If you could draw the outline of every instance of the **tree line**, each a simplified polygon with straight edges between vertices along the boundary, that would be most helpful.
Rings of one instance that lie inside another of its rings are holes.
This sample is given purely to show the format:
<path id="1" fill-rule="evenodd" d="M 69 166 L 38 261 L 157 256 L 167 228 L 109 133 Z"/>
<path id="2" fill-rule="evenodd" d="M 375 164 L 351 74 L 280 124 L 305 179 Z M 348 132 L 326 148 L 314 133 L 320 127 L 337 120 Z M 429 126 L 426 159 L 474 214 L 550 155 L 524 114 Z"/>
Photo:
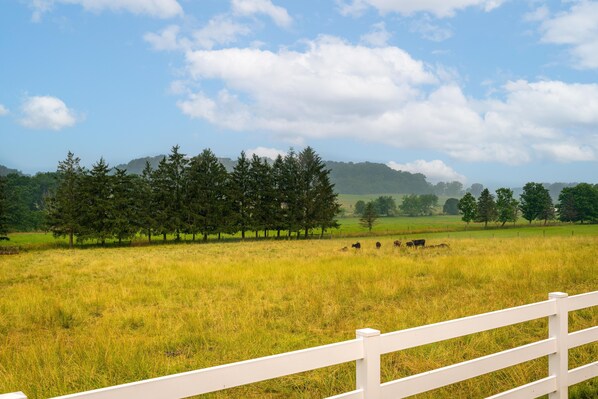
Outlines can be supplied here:
<path id="1" fill-rule="evenodd" d="M 468 224 L 473 221 L 483 223 L 486 228 L 489 222 L 499 222 L 503 226 L 508 222 L 516 222 L 519 216 L 531 223 L 536 220 L 542 221 L 546 224 L 550 220 L 558 220 L 562 222 L 598 222 L 598 185 L 584 183 L 562 188 L 558 196 L 558 200 L 555 205 L 549 190 L 542 183 L 529 182 L 524 186 L 518 201 L 514 198 L 513 190 L 506 188 L 500 188 L 496 190 L 496 197 L 487 189 L 483 189 L 477 199 L 468 191 L 457 203 L 457 207 L 464 221 Z M 445 207 L 449 206 L 448 199 Z"/>
<path id="2" fill-rule="evenodd" d="M 297 154 L 292 150 L 284 157 L 280 156 L 270 163 L 254 154 L 250 159 L 242 151 L 232 172 L 228 173 L 209 148 L 189 159 L 174 146 L 169 155 L 164 157 L 155 170 L 147 163 L 141 175 L 128 174 L 125 169 L 111 169 L 102 157 L 89 171 L 80 166 L 80 159 L 70 152 L 64 161 L 59 162 L 56 174 L 56 185 L 44 199 L 45 226 L 56 236 L 68 237 L 70 247 L 76 241 L 94 240 L 102 244 L 111 238 L 118 241 L 129 240 L 141 232 L 150 242 L 156 234 L 164 240 L 171 236 L 180 241 L 182 234 L 191 235 L 193 240 L 200 235 L 205 241 L 209 235 L 234 234 L 240 233 L 243 238 L 250 232 L 262 232 L 265 237 L 271 232 L 308 236 L 313 229 L 320 229 L 322 233 L 328 229 L 338 227 L 336 217 L 340 210 L 334 188 L 329 179 L 329 173 L 318 154 L 309 146 Z M 6 202 L 0 199 L 0 212 Z"/>

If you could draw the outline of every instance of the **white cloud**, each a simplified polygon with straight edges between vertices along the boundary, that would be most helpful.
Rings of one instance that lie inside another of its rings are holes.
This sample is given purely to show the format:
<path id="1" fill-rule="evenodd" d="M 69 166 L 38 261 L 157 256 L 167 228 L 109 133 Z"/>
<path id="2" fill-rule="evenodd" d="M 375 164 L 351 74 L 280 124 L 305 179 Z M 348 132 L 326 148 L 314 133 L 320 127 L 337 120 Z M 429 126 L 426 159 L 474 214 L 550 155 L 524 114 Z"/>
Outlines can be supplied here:
<path id="1" fill-rule="evenodd" d="M 387 46 L 388 42 L 392 35 L 387 30 L 384 22 L 373 24 L 372 29 L 369 33 L 362 35 L 360 39 L 361 43 L 375 47 L 382 47 Z"/>
<path id="2" fill-rule="evenodd" d="M 545 155 L 545 157 L 562 163 L 580 161 L 592 161 L 596 160 L 596 151 L 587 146 L 583 146 L 573 143 L 547 143 L 543 144 L 534 145 L 534 148 L 540 153 Z"/>
<path id="3" fill-rule="evenodd" d="M 562 162 L 572 158 L 573 148 L 578 148 L 576 158 L 588 160 L 598 154 L 595 127 L 598 123 L 598 84 L 569 84 L 557 81 L 511 81 L 486 100 L 466 97 L 455 79 L 447 79 L 441 68 L 427 66 L 399 48 L 389 46 L 376 48 L 350 44 L 334 37 L 321 37 L 308 43 L 303 51 L 282 49 L 276 52 L 251 48 L 230 48 L 218 50 L 187 51 L 186 56 L 188 80 L 199 85 L 206 79 L 222 85 L 214 94 L 208 91 L 189 92 L 177 103 L 183 113 L 193 118 L 200 118 L 219 126 L 240 131 L 262 131 L 276 136 L 280 139 L 299 144 L 314 138 L 335 138 L 382 143 L 393 147 L 434 150 L 464 161 L 495 161 L 510 164 L 526 163 L 534 159 L 551 157 Z M 568 148 L 558 147 L 567 142 Z"/>
<path id="4" fill-rule="evenodd" d="M 293 21 L 292 17 L 288 13 L 286 9 L 282 7 L 274 5 L 271 0 L 232 0 L 232 9 L 235 14 L 245 16 L 252 16 L 256 14 L 263 14 L 269 16 L 275 23 L 277 25 L 281 27 L 287 28 L 291 26 Z"/>
<path id="5" fill-rule="evenodd" d="M 542 5 L 530 12 L 525 14 L 523 18 L 525 20 L 523 21 L 532 22 L 537 22 L 546 20 L 550 16 L 550 12 L 549 8 L 545 5 Z"/>
<path id="6" fill-rule="evenodd" d="M 598 2 L 582 1 L 574 3 L 569 11 L 557 15 L 553 18 L 545 20 L 541 25 L 541 30 L 543 34 L 542 41 L 545 43 L 557 44 L 570 46 L 570 53 L 575 61 L 575 66 L 582 69 L 594 69 L 598 68 Z"/>
<path id="7" fill-rule="evenodd" d="M 4 105 L 0 104 L 0 116 L 8 115 L 9 111 Z"/>
<path id="8" fill-rule="evenodd" d="M 99 12 L 106 10 L 115 11 L 124 11 L 139 15 L 146 15 L 159 18 L 172 18 L 183 14 L 183 10 L 177 0 L 30 0 L 30 6 L 33 10 L 32 20 L 39 21 L 44 13 L 49 12 L 55 4 L 73 4 L 82 6 L 86 11 Z"/>
<path id="9" fill-rule="evenodd" d="M 400 164 L 393 161 L 388 162 L 387 164 L 391 169 L 413 173 L 420 173 L 425 175 L 428 181 L 432 183 L 458 181 L 464 184 L 466 183 L 466 177 L 458 173 L 453 169 L 441 160 L 434 160 L 430 161 L 420 160 L 416 160 L 416 161 L 404 164 Z"/>
<path id="10" fill-rule="evenodd" d="M 33 129 L 41 129 L 60 130 L 64 128 L 73 126 L 77 122 L 77 118 L 75 112 L 67 107 L 63 101 L 55 97 L 49 96 L 34 96 L 26 98 L 21 107 L 22 117 L 20 123 L 25 127 Z"/>
<path id="11" fill-rule="evenodd" d="M 499 7 L 505 0 L 350 0 L 337 0 L 341 14 L 346 15 L 358 15 L 362 13 L 370 7 L 377 9 L 381 14 L 392 13 L 398 13 L 402 15 L 414 15 L 412 14 L 423 12 L 432 14 L 439 18 L 450 17 L 454 16 L 457 11 L 470 7 L 478 7 L 487 12 Z"/>
<path id="12" fill-rule="evenodd" d="M 244 25 L 235 22 L 226 16 L 216 16 L 208 22 L 206 26 L 198 30 L 193 33 L 193 40 L 199 47 L 209 49 L 213 48 L 216 45 L 224 45 L 236 42 L 238 36 L 245 36 L 251 33 L 250 28 Z"/>
<path id="13" fill-rule="evenodd" d="M 410 26 L 410 30 L 421 35 L 424 39 L 436 42 L 440 42 L 448 39 L 453 36 L 453 31 L 448 27 L 443 27 L 435 23 L 433 23 L 430 17 L 427 15 L 419 19 L 413 21 Z"/>
<path id="14" fill-rule="evenodd" d="M 144 40 L 151 44 L 154 49 L 158 51 L 188 51 L 196 48 L 211 49 L 218 45 L 227 45 L 236 42 L 238 37 L 250 34 L 251 30 L 249 27 L 235 22 L 225 15 L 214 16 L 205 26 L 190 33 L 190 37 L 182 36 L 180 27 L 176 25 L 169 26 L 157 33 L 149 32 L 144 35 Z"/>
<path id="15" fill-rule="evenodd" d="M 248 157 L 252 157 L 254 153 L 259 157 L 263 157 L 275 160 L 279 155 L 283 157 L 286 156 L 287 152 L 282 150 L 275 149 L 275 148 L 258 147 L 254 149 L 249 149 L 245 151 Z"/>

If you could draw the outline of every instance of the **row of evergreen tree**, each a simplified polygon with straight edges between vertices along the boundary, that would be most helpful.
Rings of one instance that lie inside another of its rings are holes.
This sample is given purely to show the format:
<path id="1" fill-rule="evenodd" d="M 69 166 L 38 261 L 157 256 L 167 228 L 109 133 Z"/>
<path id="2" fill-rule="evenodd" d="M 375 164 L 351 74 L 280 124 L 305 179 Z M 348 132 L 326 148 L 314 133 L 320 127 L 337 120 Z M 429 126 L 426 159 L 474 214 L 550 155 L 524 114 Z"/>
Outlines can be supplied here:
<path id="1" fill-rule="evenodd" d="M 79 158 L 69 152 L 66 159 L 59 163 L 57 173 L 59 181 L 56 190 L 46 201 L 48 228 L 57 236 L 67 236 L 72 247 L 74 240 L 94 240 L 104 244 L 108 239 L 127 240 L 140 233 L 145 234 L 150 242 L 153 236 L 160 235 L 164 241 L 171 234 L 179 241 L 182 234 L 190 234 L 194 241 L 199 234 L 205 241 L 209 235 L 234 234 L 239 233 L 243 239 L 248 231 L 261 232 L 266 236 L 273 230 L 279 237 L 283 231 L 289 236 L 293 233 L 306 236 L 314 229 L 326 230 L 337 226 L 336 217 L 341 209 L 329 178 L 329 173 L 321 159 L 310 146 L 297 154 L 292 149 L 284 158 L 280 156 L 271 163 L 255 155 L 248 159 L 242 151 L 233 170 L 229 174 L 209 148 L 189 160 L 175 145 L 169 155 L 163 158 L 155 170 L 148 163 L 140 176 L 128 174 L 121 169 L 112 170 L 102 158 L 89 171 L 81 167 Z"/>
<path id="2" fill-rule="evenodd" d="M 508 222 L 516 222 L 519 215 L 529 222 L 538 220 L 546 222 L 557 219 L 563 222 L 598 222 L 598 185 L 582 183 L 569 187 L 564 187 L 558 197 L 558 201 L 555 205 L 549 191 L 545 186 L 539 183 L 529 182 L 524 187 L 519 200 L 515 200 L 512 189 L 500 188 L 496 190 L 496 197 L 487 189 L 483 190 L 477 199 L 468 191 L 460 200 L 452 199 L 457 203 L 457 207 L 462 216 L 462 220 L 468 223 L 472 221 L 481 222 L 486 226 L 490 222 L 499 222 L 503 225 Z"/>

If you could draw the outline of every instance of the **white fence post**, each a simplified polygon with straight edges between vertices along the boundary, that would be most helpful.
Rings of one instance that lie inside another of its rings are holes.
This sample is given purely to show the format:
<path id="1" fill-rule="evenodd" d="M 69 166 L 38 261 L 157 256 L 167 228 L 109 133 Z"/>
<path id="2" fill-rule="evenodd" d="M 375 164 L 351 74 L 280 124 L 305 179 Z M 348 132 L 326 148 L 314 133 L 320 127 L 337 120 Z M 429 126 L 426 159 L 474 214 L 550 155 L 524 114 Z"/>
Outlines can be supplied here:
<path id="1" fill-rule="evenodd" d="M 556 302 L 556 314 L 549 317 L 549 338 L 555 338 L 556 342 L 557 350 L 555 354 L 549 355 L 549 376 L 556 376 L 556 384 L 557 388 L 555 392 L 549 394 L 549 399 L 568 399 L 568 346 L 567 342 L 568 334 L 568 315 L 567 300 L 568 294 L 560 292 L 554 292 L 549 294 L 549 299 L 554 299 Z"/>
<path id="2" fill-rule="evenodd" d="M 364 391 L 363 399 L 379 399 L 381 390 L 380 361 L 380 331 L 369 328 L 356 330 L 356 337 L 363 339 L 364 354 L 364 358 L 356 361 L 356 388 Z"/>

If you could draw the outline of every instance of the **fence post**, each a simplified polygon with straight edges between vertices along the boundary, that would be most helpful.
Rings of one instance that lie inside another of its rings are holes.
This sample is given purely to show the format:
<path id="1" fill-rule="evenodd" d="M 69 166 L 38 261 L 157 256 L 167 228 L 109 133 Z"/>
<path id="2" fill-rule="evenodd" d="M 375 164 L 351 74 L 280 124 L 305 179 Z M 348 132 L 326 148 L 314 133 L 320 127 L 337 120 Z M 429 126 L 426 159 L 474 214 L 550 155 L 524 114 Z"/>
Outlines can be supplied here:
<path id="1" fill-rule="evenodd" d="M 364 391 L 363 399 L 379 399 L 381 390 L 380 361 L 380 331 L 370 328 L 356 330 L 356 337 L 363 339 L 364 357 L 356 362 L 356 388 Z"/>
<path id="2" fill-rule="evenodd" d="M 27 399 L 27 396 L 22 392 L 13 392 L 15 393 L 4 394 L 0 394 L 0 399 Z"/>
<path id="3" fill-rule="evenodd" d="M 549 376 L 556 376 L 556 384 L 557 388 L 555 392 L 549 394 L 549 399 L 568 399 L 568 346 L 567 342 L 568 334 L 568 315 L 567 300 L 568 294 L 560 292 L 554 292 L 549 294 L 549 299 L 554 299 L 556 302 L 556 314 L 549 317 L 549 338 L 556 338 L 557 348 L 557 352 L 549 356 Z"/>

